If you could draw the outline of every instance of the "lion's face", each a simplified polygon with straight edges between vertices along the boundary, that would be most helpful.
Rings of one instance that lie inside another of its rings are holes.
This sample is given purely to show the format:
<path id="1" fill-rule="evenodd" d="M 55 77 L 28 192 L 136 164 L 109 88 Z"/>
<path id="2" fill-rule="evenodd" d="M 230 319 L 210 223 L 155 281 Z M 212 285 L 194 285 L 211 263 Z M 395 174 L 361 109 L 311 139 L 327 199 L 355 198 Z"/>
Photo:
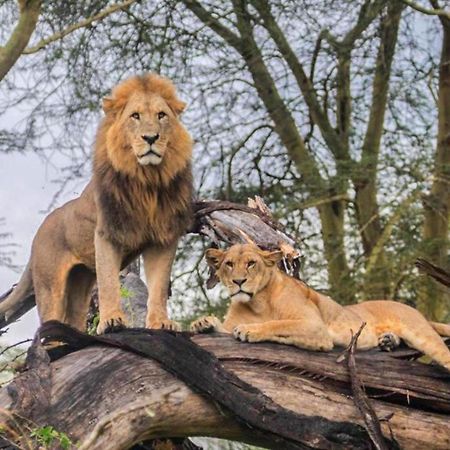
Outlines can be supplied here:
<path id="1" fill-rule="evenodd" d="M 283 257 L 280 251 L 271 252 L 261 250 L 254 245 L 248 244 L 235 244 L 227 250 L 213 249 L 208 249 L 206 253 L 206 257 L 208 264 L 214 268 L 219 279 L 228 289 L 232 300 L 242 302 L 250 302 L 253 296 L 266 287 L 274 270 L 278 270 L 276 266 L 277 262 Z"/>
<path id="2" fill-rule="evenodd" d="M 167 148 L 169 137 L 177 119 L 165 100 L 157 94 L 153 93 L 149 93 L 145 94 L 136 92 L 129 100 L 120 115 L 118 121 L 128 147 L 133 153 L 138 163 L 144 166 L 149 164 L 154 165 L 158 165 L 163 161 Z"/>
<path id="3" fill-rule="evenodd" d="M 167 175 L 175 173 L 184 167 L 191 157 L 192 143 L 190 136 L 180 122 L 178 117 L 185 108 L 185 103 L 178 99 L 174 86 L 169 80 L 154 74 L 148 74 L 130 78 L 113 89 L 111 96 L 103 99 L 103 108 L 105 113 L 104 130 L 107 157 L 116 170 L 129 174 L 134 175 L 137 167 L 150 166 L 160 166 L 160 172 Z"/>

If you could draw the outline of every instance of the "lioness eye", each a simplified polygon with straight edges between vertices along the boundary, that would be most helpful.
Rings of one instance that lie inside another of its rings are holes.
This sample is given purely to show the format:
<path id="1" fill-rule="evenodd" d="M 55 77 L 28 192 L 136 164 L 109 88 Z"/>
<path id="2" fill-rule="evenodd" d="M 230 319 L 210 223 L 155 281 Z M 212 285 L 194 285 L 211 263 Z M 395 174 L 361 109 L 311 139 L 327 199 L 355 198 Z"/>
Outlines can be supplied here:
<path id="1" fill-rule="evenodd" d="M 137 112 L 133 112 L 135 113 L 132 113 L 130 117 L 132 117 L 134 119 L 139 120 L 140 118 L 140 114 Z"/>
<path id="2" fill-rule="evenodd" d="M 158 113 L 158 119 L 160 120 L 167 116 L 168 115 L 164 112 L 162 111 Z"/>
<path id="3" fill-rule="evenodd" d="M 256 263 L 255 261 L 250 261 L 247 263 L 247 267 L 250 268 L 254 267 Z"/>
<path id="4" fill-rule="evenodd" d="M 229 261 L 228 262 L 227 260 L 226 265 L 231 268 L 233 267 L 233 262 Z"/>

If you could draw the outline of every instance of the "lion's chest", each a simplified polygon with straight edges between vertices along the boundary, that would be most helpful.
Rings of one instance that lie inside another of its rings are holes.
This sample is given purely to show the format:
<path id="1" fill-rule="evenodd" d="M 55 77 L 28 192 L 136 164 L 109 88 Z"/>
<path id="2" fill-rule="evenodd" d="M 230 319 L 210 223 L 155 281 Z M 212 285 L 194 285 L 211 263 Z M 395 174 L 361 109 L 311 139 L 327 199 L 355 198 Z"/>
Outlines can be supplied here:
<path id="1" fill-rule="evenodd" d="M 109 239 L 122 247 L 126 253 L 137 251 L 149 245 L 167 246 L 182 235 L 189 223 L 190 207 L 190 193 L 185 192 L 181 185 L 176 193 L 171 189 L 163 189 L 157 190 L 144 186 L 138 188 L 128 189 L 117 192 L 103 192 L 100 196 L 100 202 Z"/>

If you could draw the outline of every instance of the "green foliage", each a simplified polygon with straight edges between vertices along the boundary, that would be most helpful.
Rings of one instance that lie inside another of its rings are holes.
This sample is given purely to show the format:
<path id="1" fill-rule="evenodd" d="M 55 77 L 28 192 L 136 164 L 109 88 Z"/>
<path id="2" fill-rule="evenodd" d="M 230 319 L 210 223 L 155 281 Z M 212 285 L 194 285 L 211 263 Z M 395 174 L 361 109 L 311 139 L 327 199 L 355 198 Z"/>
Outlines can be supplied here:
<path id="1" fill-rule="evenodd" d="M 90 335 L 96 335 L 97 325 L 98 327 L 99 321 L 99 313 L 98 313 L 93 317 L 92 321 L 87 330 L 87 333 Z"/>
<path id="2" fill-rule="evenodd" d="M 65 450 L 69 449 L 70 447 L 74 445 L 70 439 L 65 433 L 57 431 L 54 427 L 50 426 L 43 426 L 45 427 L 36 428 L 30 432 L 30 437 L 35 439 L 37 443 L 45 448 L 49 447 L 57 441 L 61 448 Z"/>
<path id="3" fill-rule="evenodd" d="M 134 293 L 128 289 L 128 288 L 123 285 L 120 288 L 120 296 L 125 299 L 128 299 L 133 297 L 134 295 Z"/>

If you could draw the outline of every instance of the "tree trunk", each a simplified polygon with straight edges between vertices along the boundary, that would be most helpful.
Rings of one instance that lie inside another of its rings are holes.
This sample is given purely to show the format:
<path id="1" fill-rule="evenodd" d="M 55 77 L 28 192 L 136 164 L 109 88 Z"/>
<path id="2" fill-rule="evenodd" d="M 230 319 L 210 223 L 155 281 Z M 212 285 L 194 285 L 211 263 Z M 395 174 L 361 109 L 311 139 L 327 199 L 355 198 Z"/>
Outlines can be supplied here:
<path id="1" fill-rule="evenodd" d="M 381 33 L 372 90 L 372 101 L 367 129 L 363 144 L 361 160 L 358 164 L 353 175 L 353 181 L 355 189 L 355 202 L 357 217 L 365 255 L 367 260 L 382 234 L 382 228 L 377 197 L 377 169 L 384 126 L 384 121 L 389 89 L 389 82 L 401 15 L 404 5 L 400 2 L 388 2 L 386 17 L 382 19 L 380 27 Z M 364 295 L 366 299 L 381 298 L 389 298 L 391 294 L 390 277 L 390 272 L 384 249 L 381 249 L 378 253 L 377 259 L 365 275 L 364 284 Z"/>
<path id="2" fill-rule="evenodd" d="M 345 365 L 336 363 L 337 353 L 312 352 L 276 344 L 249 344 L 239 343 L 227 335 L 195 336 L 192 343 L 188 337 L 175 333 L 131 330 L 96 338 L 72 332 L 60 324 L 51 323 L 43 335 L 66 342 L 73 348 L 86 347 L 49 363 L 45 354 L 29 360 L 32 367 L 0 392 L 3 423 L 21 430 L 26 439 L 27 426 L 18 416 L 28 419 L 33 428 L 51 424 L 59 433 L 65 432 L 81 449 L 125 449 L 142 440 L 167 437 L 212 436 L 242 441 L 270 448 L 371 448 L 370 441 L 361 425 L 363 421 L 352 399 L 348 370 Z M 394 359 L 391 354 L 372 351 L 356 353 L 356 363 L 360 379 L 368 394 L 377 397 L 371 402 L 379 418 L 388 418 L 394 436 L 402 449 L 425 449 L 447 449 L 450 445 L 450 375 L 440 368 Z M 382 422 L 382 429 L 389 442 L 388 422 Z M 59 349 L 52 349 L 54 359 Z"/>
<path id="3" fill-rule="evenodd" d="M 443 28 L 443 40 L 439 76 L 438 107 L 438 128 L 437 145 L 431 192 L 424 200 L 423 254 L 426 259 L 444 269 L 450 268 L 448 257 L 449 242 L 450 184 L 450 20 L 443 17 L 441 21 Z M 423 284 L 419 297 L 418 307 L 428 317 L 434 320 L 445 320 L 450 300 L 449 291 L 441 287 L 428 277 L 424 277 Z"/>
<path id="4" fill-rule="evenodd" d="M 341 200 L 331 202 L 320 205 L 318 209 L 321 221 L 321 230 L 324 246 L 325 257 L 328 263 L 328 279 L 332 296 L 335 300 L 344 305 L 354 303 L 354 284 L 351 275 L 345 251 L 344 240 L 344 214 L 345 202 Z"/>

